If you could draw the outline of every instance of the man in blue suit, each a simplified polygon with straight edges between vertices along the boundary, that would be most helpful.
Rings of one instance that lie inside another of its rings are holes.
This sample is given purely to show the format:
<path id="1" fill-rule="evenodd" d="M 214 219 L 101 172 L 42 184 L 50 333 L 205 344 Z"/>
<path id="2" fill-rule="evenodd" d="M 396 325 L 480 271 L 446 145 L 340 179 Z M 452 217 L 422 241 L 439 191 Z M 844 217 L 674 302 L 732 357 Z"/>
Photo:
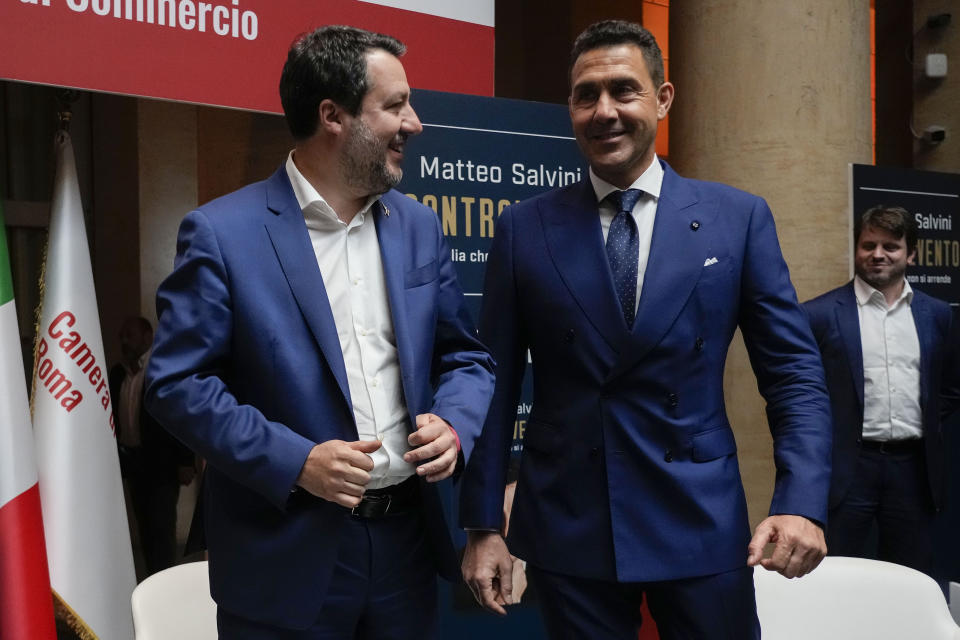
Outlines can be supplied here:
<path id="1" fill-rule="evenodd" d="M 399 181 L 405 140 L 421 131 L 399 57 L 405 48 L 394 38 L 348 27 L 326 27 L 301 37 L 291 48 L 280 81 L 281 99 L 296 146 L 274 176 L 204 205 L 187 216 L 181 225 L 175 269 L 158 291 L 159 329 L 148 373 L 148 408 L 165 427 L 207 460 L 204 523 L 209 552 L 211 593 L 218 606 L 218 630 L 226 638 L 297 638 L 416 639 L 436 637 L 436 576 L 457 577 L 457 562 L 435 485 L 467 461 L 480 431 L 493 388 L 492 360 L 472 328 L 436 214 L 392 189 Z"/>
<path id="2" fill-rule="evenodd" d="M 868 539 L 875 524 L 878 532 L 877 558 L 930 572 L 933 558 L 932 521 L 944 498 L 944 446 L 940 418 L 955 412 L 960 391 L 960 362 L 955 324 L 949 304 L 912 289 L 903 274 L 916 257 L 917 233 L 915 221 L 904 208 L 879 206 L 867 210 L 855 220 L 855 279 L 804 304 L 824 361 L 834 421 L 833 462 L 827 542 L 831 554 L 862 557 L 868 554 Z"/>
<path id="3" fill-rule="evenodd" d="M 667 115 L 675 90 L 664 78 L 660 50 L 648 31 L 629 22 L 607 21 L 590 26 L 573 44 L 569 107 L 576 138 L 590 165 L 589 179 L 507 208 L 499 218 L 487 268 L 480 334 L 497 360 L 497 384 L 484 431 L 463 478 L 461 524 L 470 531 L 462 570 L 480 603 L 498 612 L 510 601 L 509 556 L 500 532 L 503 485 L 520 384 L 528 349 L 532 357 L 534 394 L 509 529 L 509 551 L 528 562 L 528 574 L 538 593 L 551 638 L 636 639 L 641 601 L 645 594 L 662 638 L 759 638 L 751 565 L 761 564 L 793 578 L 811 571 L 823 556 L 830 455 L 830 414 L 820 359 L 781 255 L 771 213 L 762 199 L 726 186 L 681 178 L 655 156 L 656 125 Z M 734 436 L 724 411 L 722 380 L 728 346 L 738 325 L 742 331 L 767 409 L 778 472 L 770 514 L 751 537 Z M 767 542 L 776 543 L 771 557 L 762 557 Z"/>

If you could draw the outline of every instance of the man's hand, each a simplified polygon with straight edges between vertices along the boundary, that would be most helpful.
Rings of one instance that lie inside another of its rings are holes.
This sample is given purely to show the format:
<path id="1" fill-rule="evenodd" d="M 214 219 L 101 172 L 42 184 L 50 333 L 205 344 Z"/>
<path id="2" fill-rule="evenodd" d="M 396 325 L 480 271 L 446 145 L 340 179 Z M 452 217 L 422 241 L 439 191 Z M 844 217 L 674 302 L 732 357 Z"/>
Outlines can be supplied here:
<path id="1" fill-rule="evenodd" d="M 451 476 L 455 470 L 458 457 L 458 449 L 457 438 L 449 424 L 441 418 L 431 413 L 416 415 L 416 424 L 417 430 L 408 436 L 408 442 L 413 449 L 402 456 L 406 462 L 419 465 L 416 469 L 417 474 L 425 477 L 428 482 L 436 482 Z"/>
<path id="2" fill-rule="evenodd" d="M 498 532 L 468 531 L 468 539 L 462 562 L 462 573 L 465 581 L 479 604 L 490 611 L 506 616 L 504 605 L 512 604 L 513 570 L 513 562 L 503 538 Z"/>
<path id="3" fill-rule="evenodd" d="M 805 517 L 793 515 L 775 515 L 767 518 L 759 524 L 748 548 L 748 566 L 755 566 L 759 564 L 768 570 L 777 571 L 788 578 L 801 577 L 816 568 L 827 552 L 823 531 L 820 527 Z M 770 542 L 776 545 L 770 558 L 763 558 L 764 547 Z"/>
<path id="4" fill-rule="evenodd" d="M 357 506 L 370 479 L 369 471 L 373 470 L 374 464 L 369 454 L 379 449 L 382 443 L 378 440 L 346 442 L 339 440 L 332 440 L 315 445 L 309 454 L 297 479 L 297 484 L 312 494 L 326 500 L 351 508 Z"/>

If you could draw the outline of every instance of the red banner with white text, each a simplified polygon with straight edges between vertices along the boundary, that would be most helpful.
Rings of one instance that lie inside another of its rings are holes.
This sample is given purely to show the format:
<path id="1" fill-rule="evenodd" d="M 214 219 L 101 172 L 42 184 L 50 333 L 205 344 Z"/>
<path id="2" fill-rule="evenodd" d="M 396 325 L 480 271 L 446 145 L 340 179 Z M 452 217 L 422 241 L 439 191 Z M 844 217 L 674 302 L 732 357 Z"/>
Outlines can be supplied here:
<path id="1" fill-rule="evenodd" d="M 492 96 L 494 69 L 494 0 L 472 0 L 468 3 L 449 3 L 436 0 L 163 0 L 0 0 L 0 36 L 4 45 L 0 61 L 0 78 L 20 81 L 276 113 L 281 111 L 276 85 L 290 44 L 298 34 L 326 24 L 348 24 L 397 36 L 409 49 L 403 60 L 411 87 Z"/>

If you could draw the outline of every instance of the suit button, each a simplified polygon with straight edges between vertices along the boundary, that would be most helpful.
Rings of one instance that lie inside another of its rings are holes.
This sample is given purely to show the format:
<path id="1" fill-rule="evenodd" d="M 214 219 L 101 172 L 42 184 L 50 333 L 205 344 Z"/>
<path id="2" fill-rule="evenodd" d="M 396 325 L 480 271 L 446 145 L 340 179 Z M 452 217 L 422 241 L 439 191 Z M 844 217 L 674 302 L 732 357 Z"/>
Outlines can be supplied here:
<path id="1" fill-rule="evenodd" d="M 693 231 L 697 231 L 700 227 L 700 225 L 699 221 L 695 220 L 690 223 L 690 227 Z"/>
<path id="2" fill-rule="evenodd" d="M 573 341 L 575 337 L 575 333 L 574 329 L 569 329 L 566 333 L 564 337 L 564 340 L 569 343 Z"/>
<path id="3" fill-rule="evenodd" d="M 667 398 L 667 402 L 670 407 L 678 407 L 678 396 L 674 393 L 670 393 Z"/>
<path id="4" fill-rule="evenodd" d="M 664 461 L 668 463 L 672 462 L 673 460 L 673 455 L 672 451 L 668 449 L 665 453 L 664 456 Z"/>
<path id="5" fill-rule="evenodd" d="M 590 456 L 595 458 L 599 456 L 599 449 L 596 447 L 592 447 L 589 452 Z"/>
<path id="6" fill-rule="evenodd" d="M 702 350 L 704 345 L 704 341 L 702 337 L 697 337 L 695 341 L 695 348 L 698 352 Z"/>

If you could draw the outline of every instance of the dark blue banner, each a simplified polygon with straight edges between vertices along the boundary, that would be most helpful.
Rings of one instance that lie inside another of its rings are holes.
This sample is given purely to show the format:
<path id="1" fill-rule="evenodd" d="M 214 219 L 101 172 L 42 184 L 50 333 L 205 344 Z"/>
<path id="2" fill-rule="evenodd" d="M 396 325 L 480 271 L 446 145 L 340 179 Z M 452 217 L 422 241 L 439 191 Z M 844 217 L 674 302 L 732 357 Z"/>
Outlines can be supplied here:
<path id="1" fill-rule="evenodd" d="M 854 164 L 852 168 L 853 212 L 855 216 L 876 205 L 901 206 L 914 216 L 918 227 L 918 239 L 916 263 L 907 269 L 907 279 L 911 285 L 933 296 L 949 302 L 955 306 L 960 304 L 960 175 L 956 174 Z"/>
<path id="2" fill-rule="evenodd" d="M 587 169 L 573 137 L 566 106 L 417 90 L 411 99 L 424 127 L 423 133 L 408 142 L 400 191 L 437 211 L 451 249 L 451 255 L 475 320 L 479 312 L 487 254 L 498 216 L 506 206 L 548 190 L 587 178 Z M 494 637 L 521 637 L 530 640 L 546 638 L 535 605 L 536 594 L 526 591 L 520 604 L 510 607 L 507 619 L 482 611 L 462 583 L 441 591 L 442 637 L 484 640 Z M 514 453 L 518 456 L 531 401 L 531 372 L 528 366 L 514 434 Z M 446 497 L 452 520 L 456 521 L 456 499 L 451 495 Z M 454 531 L 455 540 L 461 548 L 466 541 L 462 531 Z"/>

